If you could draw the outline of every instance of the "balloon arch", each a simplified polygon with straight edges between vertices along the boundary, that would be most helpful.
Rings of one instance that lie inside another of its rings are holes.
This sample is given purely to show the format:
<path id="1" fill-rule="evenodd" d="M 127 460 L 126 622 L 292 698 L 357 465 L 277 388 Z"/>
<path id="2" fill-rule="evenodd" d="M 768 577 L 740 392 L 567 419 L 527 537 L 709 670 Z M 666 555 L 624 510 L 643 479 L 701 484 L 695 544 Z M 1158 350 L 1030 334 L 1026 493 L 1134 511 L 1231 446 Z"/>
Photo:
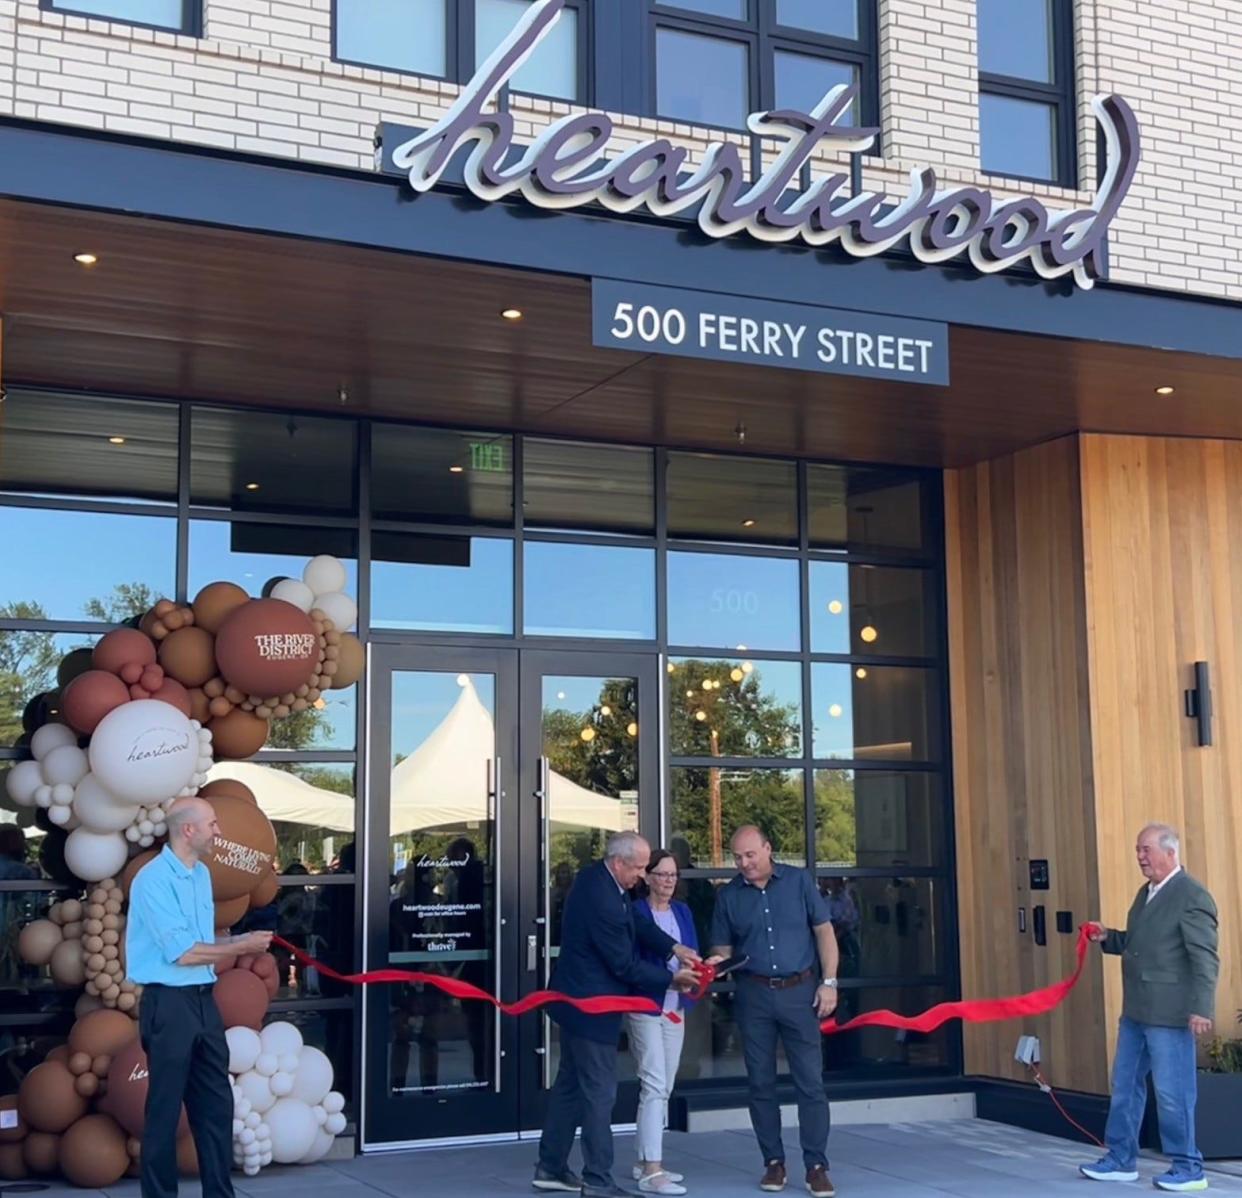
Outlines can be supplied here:
<path id="1" fill-rule="evenodd" d="M 68 1039 L 25 1076 L 16 1094 L 0 1098 L 0 1180 L 60 1174 L 77 1186 L 102 1189 L 138 1169 L 148 1070 L 137 1032 L 142 988 L 126 978 L 124 944 L 127 894 L 135 874 L 157 854 L 167 833 L 166 811 L 178 797 L 199 794 L 215 808 L 220 831 L 209 860 L 218 929 L 227 930 L 278 895 L 276 835 L 250 788 L 234 779 L 206 780 L 213 763 L 249 759 L 266 744 L 273 723 L 322 703 L 324 691 L 353 686 L 362 676 L 366 651 L 353 634 L 357 607 L 345 592 L 346 572 L 339 560 L 324 554 L 309 561 L 301 579 L 278 579 L 257 599 L 232 582 L 213 582 L 186 607 L 163 599 L 129 626 L 108 632 L 93 649 L 74 649 L 58 666 L 59 695 L 38 695 L 26 708 L 30 756 L 7 774 L 6 794 L 17 807 L 30 809 L 45 835 L 40 857 L 45 870 L 71 894 L 20 930 L 18 952 L 27 965 L 47 968 L 58 987 L 81 990 Z M 330 1061 L 289 1023 L 265 1021 L 279 985 L 276 960 L 267 953 L 220 963 L 214 994 L 225 1025 L 234 1098 L 234 1164 L 250 1176 L 271 1163 L 310 1163 L 323 1157 L 347 1122 Z M 182 1172 L 197 1172 L 194 1145 L 183 1117 L 177 1147 Z"/>

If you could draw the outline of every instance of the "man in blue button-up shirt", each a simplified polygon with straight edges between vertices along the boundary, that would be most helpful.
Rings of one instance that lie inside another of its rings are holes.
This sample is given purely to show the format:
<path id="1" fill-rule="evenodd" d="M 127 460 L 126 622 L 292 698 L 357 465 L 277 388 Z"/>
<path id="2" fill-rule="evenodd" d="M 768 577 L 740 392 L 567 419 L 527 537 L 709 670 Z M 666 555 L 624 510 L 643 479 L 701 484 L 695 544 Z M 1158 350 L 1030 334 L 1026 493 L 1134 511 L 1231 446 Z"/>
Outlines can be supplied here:
<path id="1" fill-rule="evenodd" d="M 126 928 L 127 976 L 144 987 L 139 1011 L 141 1044 L 147 1056 L 149 1077 L 141 1155 L 141 1189 L 143 1198 L 172 1198 L 177 1194 L 176 1130 L 183 1101 L 197 1151 L 204 1198 L 232 1198 L 231 1168 L 233 1105 L 224 1028 L 212 994 L 216 963 L 239 954 L 267 951 L 272 933 L 262 931 L 216 941 L 211 877 L 204 862 L 219 831 L 213 807 L 205 799 L 179 799 L 167 812 L 168 842 L 158 855 L 137 873 L 131 887 Z"/>
<path id="2" fill-rule="evenodd" d="M 773 1193 L 785 1188 L 786 1179 L 780 1110 L 776 1094 L 778 1037 L 783 1044 L 798 1098 L 799 1126 L 808 1191 L 817 1198 L 827 1198 L 836 1193 L 827 1171 L 826 1149 L 830 1115 L 824 1084 L 819 1022 L 836 1008 L 838 951 L 827 904 L 807 871 L 773 863 L 771 844 L 758 828 L 745 825 L 733 835 L 731 846 L 739 874 L 718 890 L 709 939 L 715 956 L 745 955 L 749 961 L 738 974 L 735 1007 L 747 1071 L 751 1119 L 766 1165 L 760 1188 Z"/>

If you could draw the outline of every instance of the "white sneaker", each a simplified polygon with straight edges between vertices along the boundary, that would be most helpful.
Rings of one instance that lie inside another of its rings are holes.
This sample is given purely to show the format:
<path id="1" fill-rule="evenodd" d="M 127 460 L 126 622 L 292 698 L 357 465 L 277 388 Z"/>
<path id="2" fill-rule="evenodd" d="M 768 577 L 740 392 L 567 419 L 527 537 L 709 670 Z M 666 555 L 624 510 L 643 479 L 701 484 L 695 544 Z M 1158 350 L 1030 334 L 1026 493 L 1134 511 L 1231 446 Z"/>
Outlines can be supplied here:
<path id="1" fill-rule="evenodd" d="M 684 1176 L 678 1173 L 668 1170 L 664 1170 L 662 1174 L 675 1183 L 680 1183 L 684 1181 Z M 635 1165 L 632 1170 L 632 1178 L 636 1181 L 641 1180 L 644 1174 L 642 1165 Z"/>
<path id="2" fill-rule="evenodd" d="M 643 1176 L 638 1181 L 639 1192 L 666 1195 L 684 1195 L 688 1192 L 686 1187 L 675 1180 L 673 1175 L 665 1171 L 661 1171 L 656 1173 Z"/>

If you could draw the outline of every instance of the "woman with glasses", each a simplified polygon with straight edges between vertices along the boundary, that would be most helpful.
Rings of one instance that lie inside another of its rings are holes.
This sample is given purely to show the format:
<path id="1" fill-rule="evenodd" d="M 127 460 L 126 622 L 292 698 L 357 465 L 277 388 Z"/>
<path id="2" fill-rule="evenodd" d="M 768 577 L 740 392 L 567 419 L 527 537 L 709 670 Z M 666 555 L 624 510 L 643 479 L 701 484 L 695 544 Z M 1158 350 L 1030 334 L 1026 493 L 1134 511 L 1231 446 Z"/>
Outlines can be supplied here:
<path id="1" fill-rule="evenodd" d="M 667 1121 L 668 1103 L 675 1082 L 684 1041 L 685 1025 L 654 1014 L 629 1014 L 627 1018 L 630 1045 L 635 1058 L 640 1084 L 636 1144 L 638 1160 L 633 1172 L 640 1192 L 680 1196 L 687 1193 L 682 1176 L 664 1169 L 662 1141 Z M 635 902 L 635 917 L 649 919 L 679 943 L 697 949 L 697 936 L 691 911 L 685 903 L 673 898 L 680 877 L 677 861 L 667 849 L 654 850 L 646 870 L 646 895 Z M 663 998 L 664 1011 L 687 1011 L 695 1001 L 670 986 Z M 679 967 L 676 958 L 668 959 L 670 978 Z"/>

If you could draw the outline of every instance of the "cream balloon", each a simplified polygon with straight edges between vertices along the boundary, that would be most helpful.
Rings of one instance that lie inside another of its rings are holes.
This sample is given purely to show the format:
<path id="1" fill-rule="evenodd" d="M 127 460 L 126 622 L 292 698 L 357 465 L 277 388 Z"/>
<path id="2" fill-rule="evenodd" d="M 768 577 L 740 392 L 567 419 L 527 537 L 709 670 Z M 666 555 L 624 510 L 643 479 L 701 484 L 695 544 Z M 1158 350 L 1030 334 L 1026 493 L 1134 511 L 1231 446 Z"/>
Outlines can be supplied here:
<path id="1" fill-rule="evenodd" d="M 6 790 L 10 799 L 19 806 L 31 807 L 36 805 L 36 791 L 44 785 L 40 763 L 36 760 L 21 761 L 10 770 L 6 780 Z"/>
<path id="2" fill-rule="evenodd" d="M 60 785 L 76 786 L 88 772 L 89 766 L 87 756 L 76 744 L 58 746 L 47 753 L 41 762 L 43 776 L 46 782 L 54 787 Z"/>
<path id="3" fill-rule="evenodd" d="M 234 1074 L 242 1074 L 252 1070 L 261 1051 L 261 1042 L 258 1032 L 246 1027 L 238 1026 L 227 1029 L 225 1034 L 229 1053 L 228 1070 Z"/>
<path id="4" fill-rule="evenodd" d="M 31 751 L 36 760 L 42 760 L 56 748 L 77 745 L 77 734 L 64 724 L 46 724 L 34 733 L 31 740 Z"/>
<path id="5" fill-rule="evenodd" d="M 303 582 L 316 596 L 342 591 L 347 584 L 347 572 L 342 563 L 336 558 L 330 555 L 319 555 L 309 561 L 303 572 Z"/>
<path id="6" fill-rule="evenodd" d="M 140 804 L 159 802 L 175 795 L 194 777 L 200 753 L 198 727 L 172 705 L 158 700 L 137 700 L 122 705 L 105 716 L 92 735 L 88 754 L 91 769 L 105 788 L 121 798 Z"/>
<path id="7" fill-rule="evenodd" d="M 276 1066 L 270 1071 L 274 1073 L 279 1064 L 279 1058 L 288 1055 L 296 1056 L 302 1052 L 304 1041 L 298 1028 L 287 1022 L 273 1022 L 264 1027 L 260 1033 L 263 1053 L 272 1055 L 276 1060 Z"/>
<path id="8" fill-rule="evenodd" d="M 126 838 L 118 832 L 96 832 L 80 827 L 70 833 L 65 842 L 63 853 L 66 866 L 78 878 L 86 882 L 102 881 L 119 873 L 128 859 L 128 848 Z"/>
<path id="9" fill-rule="evenodd" d="M 312 1046 L 305 1046 L 300 1054 L 297 1068 L 293 1076 L 291 1096 L 313 1106 L 322 1102 L 331 1091 L 333 1079 L 333 1068 L 331 1062 L 322 1051 Z"/>
<path id="10" fill-rule="evenodd" d="M 338 591 L 330 593 L 316 595 L 314 607 L 321 611 L 331 620 L 338 631 L 344 631 L 352 627 L 356 622 L 358 613 L 355 601 L 343 592 Z"/>
<path id="11" fill-rule="evenodd" d="M 266 1077 L 253 1071 L 249 1071 L 238 1077 L 238 1085 L 241 1093 L 252 1109 L 264 1115 L 271 1107 L 276 1100 L 272 1093 Z"/>
<path id="12" fill-rule="evenodd" d="M 307 1153 L 313 1145 L 319 1126 L 310 1107 L 306 1104 L 295 1099 L 281 1098 L 266 1112 L 264 1120 L 270 1132 L 273 1160 L 278 1163 L 291 1164 L 299 1162 Z"/>
<path id="13" fill-rule="evenodd" d="M 285 601 L 305 612 L 309 612 L 314 605 L 315 594 L 307 584 L 297 579 L 285 578 L 272 588 L 270 597 Z"/>
<path id="14" fill-rule="evenodd" d="M 88 773 L 78 785 L 73 798 L 73 810 L 84 828 L 95 833 L 123 832 L 133 821 L 137 809 L 135 805 L 127 804 L 107 790 L 93 773 Z"/>
<path id="15" fill-rule="evenodd" d="M 314 1163 L 326 1156 L 333 1146 L 334 1137 L 326 1132 L 322 1127 L 317 1127 L 315 1138 L 311 1147 L 298 1163 L 303 1164 L 309 1164 Z"/>

